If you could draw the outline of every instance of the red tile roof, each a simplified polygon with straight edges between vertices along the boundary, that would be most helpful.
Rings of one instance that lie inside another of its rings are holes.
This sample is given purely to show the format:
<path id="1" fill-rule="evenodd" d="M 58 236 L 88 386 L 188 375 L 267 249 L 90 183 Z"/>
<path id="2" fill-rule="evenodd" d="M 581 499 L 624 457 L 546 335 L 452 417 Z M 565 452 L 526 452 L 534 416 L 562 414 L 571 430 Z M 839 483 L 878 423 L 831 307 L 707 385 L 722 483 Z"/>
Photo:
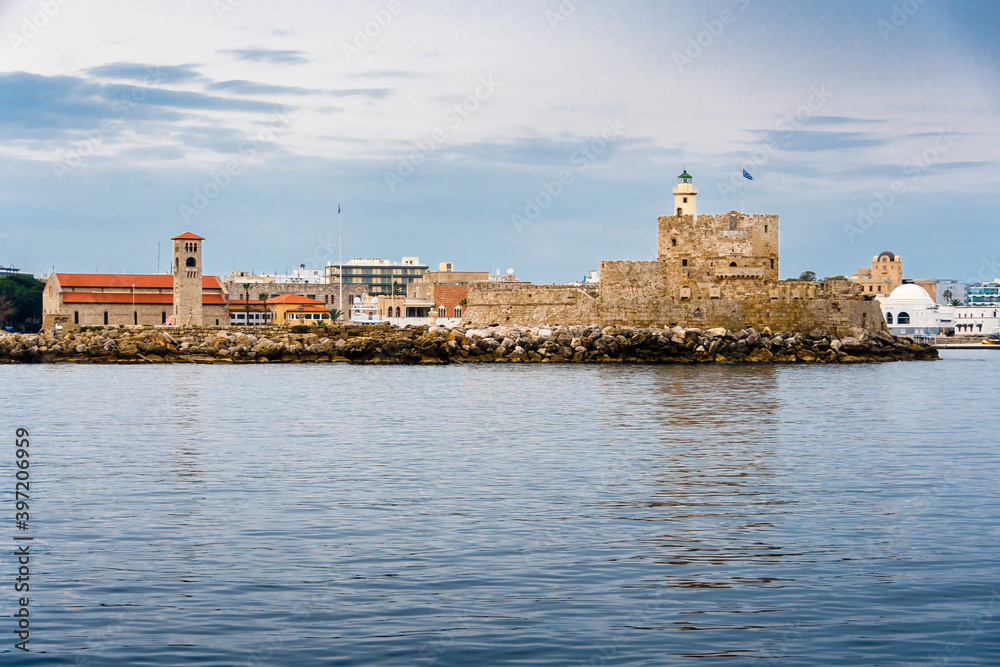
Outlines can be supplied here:
<path id="1" fill-rule="evenodd" d="M 171 238 L 171 240 L 204 240 L 204 238 L 190 232 L 186 232 L 179 235 Z"/>
<path id="2" fill-rule="evenodd" d="M 57 280 L 62 287 L 121 288 L 130 289 L 133 284 L 136 288 L 151 289 L 173 289 L 173 276 L 168 274 L 160 275 L 112 274 L 84 274 L 56 273 Z M 202 276 L 202 289 L 217 290 L 222 290 L 222 285 L 217 276 Z"/>
<path id="3" fill-rule="evenodd" d="M 119 304 L 133 304 L 133 296 L 131 292 L 96 293 L 92 292 L 63 292 L 63 303 L 96 303 Z M 173 305 L 173 294 L 163 294 L 136 292 L 134 296 L 134 304 L 158 304 Z M 203 294 L 203 305 L 226 305 L 226 301 L 221 294 Z"/>
<path id="4" fill-rule="evenodd" d="M 267 304 L 296 304 L 319 305 L 324 305 L 324 302 L 294 294 L 286 294 L 268 300 Z"/>

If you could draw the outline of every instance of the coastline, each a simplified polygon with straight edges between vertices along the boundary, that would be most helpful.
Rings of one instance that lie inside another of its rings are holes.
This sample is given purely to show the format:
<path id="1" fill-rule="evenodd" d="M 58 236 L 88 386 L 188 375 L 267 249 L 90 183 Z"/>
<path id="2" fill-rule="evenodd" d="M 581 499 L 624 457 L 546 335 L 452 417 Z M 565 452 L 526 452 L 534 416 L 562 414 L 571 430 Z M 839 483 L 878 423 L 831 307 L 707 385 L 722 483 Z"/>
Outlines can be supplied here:
<path id="1" fill-rule="evenodd" d="M 449 364 L 456 363 L 615 363 L 638 364 L 702 363 L 856 363 L 939 359 L 936 348 L 883 332 L 854 329 L 851 336 L 835 337 L 816 329 L 808 333 L 689 328 L 652 328 L 615 326 L 443 328 L 343 325 L 302 331 L 302 327 L 173 328 L 131 327 L 97 327 L 84 330 L 0 335 L 0 363 L 88 363 L 117 364 L 202 363 L 210 364 L 271 363 Z"/>

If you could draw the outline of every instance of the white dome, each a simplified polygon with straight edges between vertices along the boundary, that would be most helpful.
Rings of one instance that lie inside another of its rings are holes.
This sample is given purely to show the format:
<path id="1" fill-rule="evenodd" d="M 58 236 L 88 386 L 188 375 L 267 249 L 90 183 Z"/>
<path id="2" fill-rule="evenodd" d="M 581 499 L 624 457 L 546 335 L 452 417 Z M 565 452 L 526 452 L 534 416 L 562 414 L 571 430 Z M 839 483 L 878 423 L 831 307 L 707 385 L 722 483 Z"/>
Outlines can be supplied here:
<path id="1" fill-rule="evenodd" d="M 933 300 L 925 289 L 916 284 L 908 283 L 900 286 L 894 289 L 888 298 L 888 300 L 894 301 L 925 302 L 933 304 Z"/>

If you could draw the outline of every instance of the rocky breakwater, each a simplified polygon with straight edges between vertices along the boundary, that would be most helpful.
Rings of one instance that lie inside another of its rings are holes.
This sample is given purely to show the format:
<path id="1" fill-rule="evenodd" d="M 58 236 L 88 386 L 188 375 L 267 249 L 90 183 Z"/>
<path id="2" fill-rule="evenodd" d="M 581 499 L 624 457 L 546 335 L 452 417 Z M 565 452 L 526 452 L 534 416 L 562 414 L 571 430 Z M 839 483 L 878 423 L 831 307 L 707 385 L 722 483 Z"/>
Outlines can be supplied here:
<path id="1" fill-rule="evenodd" d="M 593 326 L 538 328 L 492 326 L 481 329 L 410 327 L 401 330 L 389 327 L 342 326 L 296 333 L 277 327 L 260 330 L 191 329 L 179 330 L 130 328 L 0 335 L 0 363 L 216 363 L 268 363 L 337 362 L 402 364 L 489 363 L 537 362 L 542 363 L 846 363 L 938 359 L 937 349 L 879 331 L 853 330 L 851 337 L 833 338 L 818 330 L 807 333 L 724 329 L 607 327 Z"/>

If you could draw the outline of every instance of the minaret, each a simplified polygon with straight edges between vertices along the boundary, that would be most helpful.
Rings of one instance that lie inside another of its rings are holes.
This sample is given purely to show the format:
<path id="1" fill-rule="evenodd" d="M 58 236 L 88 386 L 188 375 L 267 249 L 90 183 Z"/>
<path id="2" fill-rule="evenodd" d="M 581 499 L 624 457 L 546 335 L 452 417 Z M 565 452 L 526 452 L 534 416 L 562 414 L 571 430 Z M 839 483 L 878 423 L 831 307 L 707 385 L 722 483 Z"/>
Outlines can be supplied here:
<path id="1" fill-rule="evenodd" d="M 694 220 L 697 221 L 696 204 L 696 197 L 698 193 L 698 188 L 692 185 L 692 177 L 685 169 L 682 174 L 678 177 L 678 185 L 673 188 L 673 193 L 675 196 L 675 215 L 679 217 L 688 215 L 693 216 Z"/>
<path id="2" fill-rule="evenodd" d="M 202 326 L 202 251 L 201 242 L 205 239 L 190 232 L 186 232 L 172 238 L 174 245 L 173 289 L 173 306 L 174 322 L 180 326 Z"/>

